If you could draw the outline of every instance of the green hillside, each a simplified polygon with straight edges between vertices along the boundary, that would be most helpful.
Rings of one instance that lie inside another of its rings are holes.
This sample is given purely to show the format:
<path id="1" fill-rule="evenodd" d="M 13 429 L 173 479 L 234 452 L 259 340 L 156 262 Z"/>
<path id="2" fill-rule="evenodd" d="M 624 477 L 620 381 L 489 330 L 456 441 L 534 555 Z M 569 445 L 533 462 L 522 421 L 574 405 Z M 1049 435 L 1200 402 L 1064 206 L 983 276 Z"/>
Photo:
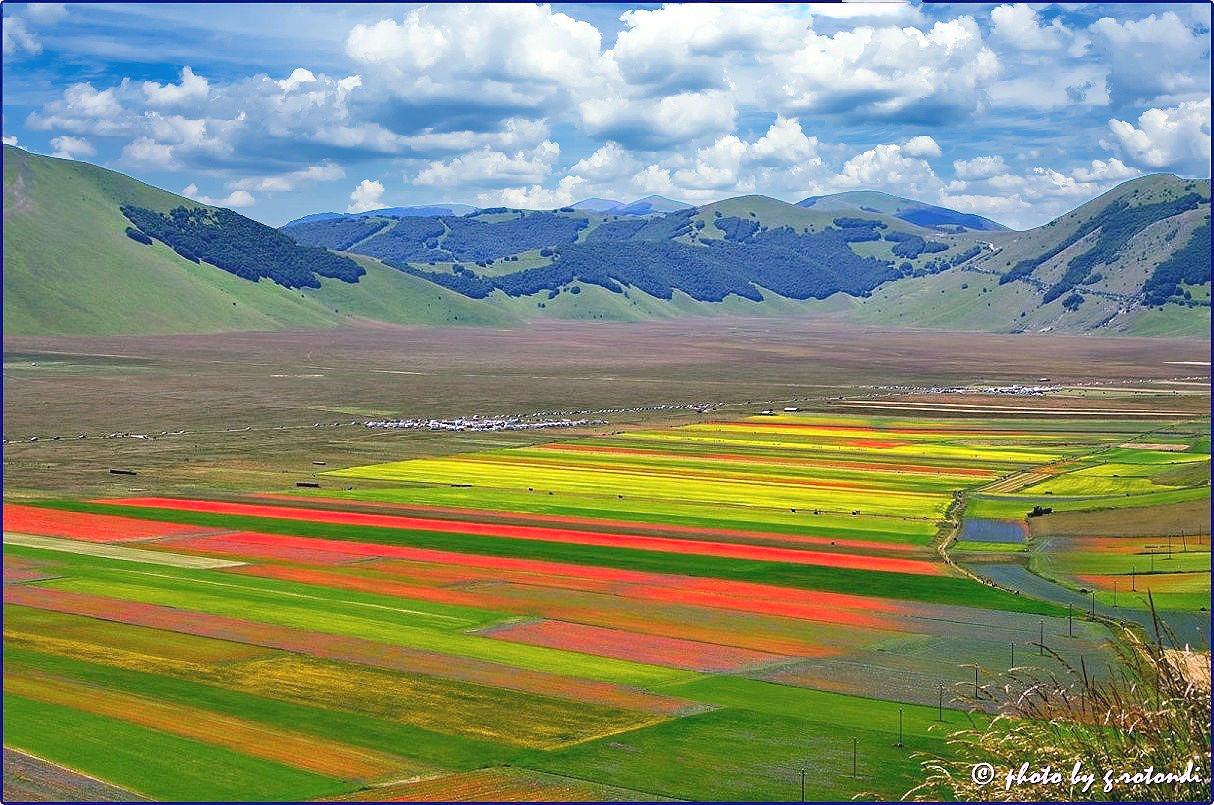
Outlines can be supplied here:
<path id="1" fill-rule="evenodd" d="M 404 323 L 502 323 L 510 314 L 464 299 L 433 285 L 363 261 L 368 274 L 356 285 L 322 277 L 320 289 L 288 289 L 268 279 L 253 282 L 207 264 L 189 261 L 158 240 L 147 246 L 124 234 L 131 223 L 119 208 L 126 204 L 165 213 L 177 208 L 202 209 L 206 206 L 144 184 L 121 174 L 81 162 L 34 155 L 12 146 L 4 146 L 4 333 L 10 335 L 105 335 L 267 330 L 301 327 L 334 327 L 354 317 Z"/>
<path id="2" fill-rule="evenodd" d="M 797 206 L 841 214 L 861 212 L 878 212 L 897 217 L 915 225 L 928 227 L 947 226 L 982 231 L 1007 231 L 1007 227 L 990 219 L 871 190 L 843 192 L 829 195 L 811 197 L 798 202 Z"/>
<path id="3" fill-rule="evenodd" d="M 508 326 L 539 318 L 640 320 L 713 315 L 788 316 L 943 329 L 1202 336 L 1210 329 L 1209 181 L 1153 175 L 1126 183 L 1046 225 L 1023 233 L 919 225 L 899 216 L 918 203 L 883 194 L 853 192 L 799 206 L 756 194 L 644 218 L 586 211 L 488 209 L 464 216 L 338 216 L 304 220 L 275 231 L 228 210 L 210 208 L 91 164 L 40 156 L 5 146 L 4 332 L 8 335 L 92 335 L 188 333 L 336 327 L 358 322 Z"/>

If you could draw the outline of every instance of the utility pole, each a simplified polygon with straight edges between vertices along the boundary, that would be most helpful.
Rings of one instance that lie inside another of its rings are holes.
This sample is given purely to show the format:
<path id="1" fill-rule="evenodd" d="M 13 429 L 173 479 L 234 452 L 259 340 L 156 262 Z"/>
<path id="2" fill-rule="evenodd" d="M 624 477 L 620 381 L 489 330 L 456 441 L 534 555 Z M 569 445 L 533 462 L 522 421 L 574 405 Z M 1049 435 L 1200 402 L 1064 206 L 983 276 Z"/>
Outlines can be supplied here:
<path id="1" fill-rule="evenodd" d="M 1009 643 L 1010 649 L 1011 660 L 1009 668 L 1015 668 L 1015 662 L 1014 641 Z"/>
<path id="2" fill-rule="evenodd" d="M 805 791 L 806 771 L 803 767 L 800 772 L 801 782 L 801 796 L 800 801 L 805 803 Z"/>
<path id="3" fill-rule="evenodd" d="M 979 696 L 978 668 L 976 664 L 974 667 L 974 698 L 977 700 Z"/>
<path id="4" fill-rule="evenodd" d="M 1136 592 L 1136 569 L 1132 565 L 1131 578 L 1132 588 L 1132 592 Z"/>
<path id="5" fill-rule="evenodd" d="M 938 721 L 943 722 L 943 706 L 944 690 L 945 686 L 942 682 L 939 686 L 938 720 Z"/>
<path id="6" fill-rule="evenodd" d="M 899 740 L 897 745 L 900 749 L 904 747 L 903 724 L 903 708 L 899 708 Z"/>

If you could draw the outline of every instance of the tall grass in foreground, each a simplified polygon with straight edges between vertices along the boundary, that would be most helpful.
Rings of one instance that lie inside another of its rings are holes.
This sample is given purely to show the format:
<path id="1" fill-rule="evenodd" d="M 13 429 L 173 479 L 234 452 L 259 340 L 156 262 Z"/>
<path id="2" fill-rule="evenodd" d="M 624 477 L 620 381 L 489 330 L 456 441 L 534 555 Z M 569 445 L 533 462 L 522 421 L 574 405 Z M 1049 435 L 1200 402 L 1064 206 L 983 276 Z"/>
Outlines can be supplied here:
<path id="1" fill-rule="evenodd" d="M 1173 648 L 1172 634 L 1153 612 L 1156 640 L 1124 627 L 1114 645 L 1116 660 L 1109 675 L 1095 679 L 1082 663 L 1076 668 L 1055 655 L 1065 668 L 1060 674 L 1029 668 L 1011 669 L 997 687 L 982 688 L 978 694 L 997 706 L 997 715 L 981 726 L 954 732 L 948 740 L 950 750 L 948 758 L 921 756 L 925 781 L 902 797 L 907 800 L 1026 801 L 1211 801 L 1211 696 L 1209 652 Z M 1192 780 L 1119 780 L 1120 774 L 1182 774 L 1192 762 Z M 984 762 L 994 767 L 994 778 L 982 786 L 974 780 L 973 767 Z M 1081 763 L 1080 774 L 1095 773 L 1095 779 L 1085 791 L 1085 779 L 1071 780 L 1076 762 Z M 1008 785 L 1007 770 L 1019 771 L 1026 762 L 1025 775 Z M 1059 777 L 1034 780 L 1029 775 L 1047 768 Z M 1112 789 L 1106 792 L 1105 773 L 1111 771 Z"/>

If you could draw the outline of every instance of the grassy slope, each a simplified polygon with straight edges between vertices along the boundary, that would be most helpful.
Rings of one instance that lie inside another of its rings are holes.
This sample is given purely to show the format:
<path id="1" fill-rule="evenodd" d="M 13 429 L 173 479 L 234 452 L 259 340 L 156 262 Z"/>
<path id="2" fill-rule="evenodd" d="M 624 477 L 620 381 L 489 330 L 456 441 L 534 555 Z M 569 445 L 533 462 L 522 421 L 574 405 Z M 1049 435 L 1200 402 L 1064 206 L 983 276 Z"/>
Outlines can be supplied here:
<path id="1" fill-rule="evenodd" d="M 436 324 L 505 325 L 519 321 L 512 312 L 481 300 L 471 299 L 422 279 L 394 269 L 373 258 L 350 253 L 349 256 L 365 268 L 367 272 L 356 285 L 330 279 L 322 279 L 322 287 L 318 289 L 304 289 L 299 292 L 308 299 L 344 318 L 365 319 L 396 324 Z"/>
<path id="2" fill-rule="evenodd" d="M 179 206 L 203 206 L 119 174 L 85 163 L 39 156 L 5 145 L 4 328 L 6 334 L 148 334 L 282 329 L 290 327 L 332 327 L 356 317 L 400 324 L 501 324 L 512 320 L 510 314 L 385 267 L 372 260 L 360 260 L 369 272 L 357 285 L 323 278 L 321 289 L 290 290 L 265 279 L 255 284 L 206 264 L 190 263 L 159 242 L 146 247 L 123 234 L 128 222 L 118 208 L 125 202 L 163 211 Z"/>
<path id="3" fill-rule="evenodd" d="M 5 145 L 4 317 L 6 334 L 135 334 L 272 329 L 287 325 L 328 326 L 338 317 L 270 282 L 252 283 L 209 266 L 192 264 L 159 242 L 146 247 L 123 234 L 128 222 L 118 208 L 127 202 L 159 210 L 198 204 L 86 163 L 36 156 Z"/>
<path id="4" fill-rule="evenodd" d="M 846 308 L 840 317 L 860 323 L 909 325 L 945 329 L 968 330 L 1085 332 L 1094 329 L 1132 335 L 1204 337 L 1210 330 L 1210 308 L 1169 304 L 1158 310 L 1135 307 L 1119 312 L 1171 250 L 1186 242 L 1194 226 L 1208 225 L 1208 209 L 1194 210 L 1160 222 L 1135 235 L 1115 264 L 1096 267 L 1103 279 L 1078 289 L 1086 299 L 1076 312 L 1065 311 L 1061 298 L 1042 306 L 1040 292 L 1024 281 L 998 285 L 998 277 L 1018 261 L 1041 254 L 1115 200 L 1125 198 L 1133 205 L 1154 203 L 1194 192 L 1208 197 L 1211 187 L 1207 180 L 1189 181 L 1166 175 L 1153 175 L 1124 184 L 1046 225 L 1023 233 L 978 233 L 995 244 L 999 251 L 976 259 L 966 267 L 923 278 L 902 279 L 880 287 L 869 299 L 835 298 Z M 1094 241 L 1090 236 L 1043 265 L 1032 275 L 1049 284 L 1060 278 L 1069 259 L 1089 248 Z M 1197 287 L 1194 298 L 1205 298 L 1209 284 Z"/>
<path id="5" fill-rule="evenodd" d="M 934 276 L 907 278 L 885 285 L 867 300 L 838 294 L 827 300 L 795 301 L 768 293 L 761 304 L 733 296 L 720 303 L 696 302 L 680 292 L 663 301 L 631 288 L 627 297 L 583 284 L 578 295 L 564 289 L 552 300 L 544 293 L 514 299 L 497 292 L 487 300 L 471 299 L 359 256 L 368 274 L 356 285 L 325 279 L 320 289 L 288 290 L 266 280 L 254 284 L 207 265 L 191 264 L 160 243 L 144 246 L 123 235 L 128 223 L 117 207 L 125 202 L 160 210 L 196 203 L 87 163 L 42 157 L 5 145 L 5 242 L 4 313 L 6 334 L 147 334 L 327 327 L 367 320 L 398 324 L 463 324 L 501 326 L 536 318 L 642 320 L 719 314 L 748 315 L 837 316 L 847 321 L 965 330 L 1086 331 L 1107 321 L 1100 329 L 1136 335 L 1203 335 L 1209 330 L 1209 308 L 1169 305 L 1160 310 L 1133 309 L 1118 315 L 1119 299 L 1090 293 L 1078 311 L 1065 312 L 1060 299 L 1041 307 L 1038 293 L 1022 281 L 998 287 L 994 275 L 1019 259 L 1039 253 L 1118 197 L 1145 204 L 1190 191 L 1209 194 L 1209 183 L 1156 175 L 1127 183 L 1046 226 L 1024 233 L 984 232 L 955 237 L 937 235 L 887 215 L 879 216 L 890 228 L 957 242 L 945 257 L 979 239 L 994 242 L 1000 251 L 969 264 L 992 273 L 955 269 Z M 1204 211 L 1164 222 L 1138 235 L 1115 266 L 1099 269 L 1106 277 L 1092 288 L 1116 295 L 1132 293 L 1174 244 L 1183 243 L 1192 227 L 1206 220 Z M 706 222 L 699 238 L 721 237 L 713 222 L 715 212 L 758 220 L 765 226 L 817 230 L 829 226 L 839 212 L 801 208 L 762 196 L 745 196 L 705 206 L 696 216 Z M 1041 280 L 1050 281 L 1070 256 L 1070 251 L 1038 269 Z M 888 258 L 889 243 L 859 243 L 856 250 Z M 538 259 L 502 264 L 502 270 L 525 267 Z M 1208 295 L 1208 285 L 1196 289 L 1195 299 Z M 912 261 L 918 268 L 930 255 Z"/>

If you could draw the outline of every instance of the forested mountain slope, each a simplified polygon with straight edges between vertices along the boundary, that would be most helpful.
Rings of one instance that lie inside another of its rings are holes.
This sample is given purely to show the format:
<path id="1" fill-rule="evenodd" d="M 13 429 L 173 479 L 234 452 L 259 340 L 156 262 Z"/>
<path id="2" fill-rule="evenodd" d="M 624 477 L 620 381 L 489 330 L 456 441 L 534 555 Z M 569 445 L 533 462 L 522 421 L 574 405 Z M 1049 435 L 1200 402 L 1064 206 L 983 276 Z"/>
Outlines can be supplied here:
<path id="1" fill-rule="evenodd" d="M 548 211 L 492 208 L 455 215 L 380 213 L 310 216 L 276 230 L 232 211 L 209 207 L 86 163 L 40 156 L 5 146 L 5 334 L 134 334 L 329 327 L 366 320 L 405 324 L 511 324 L 542 317 L 626 320 L 713 314 L 837 317 L 841 320 L 954 329 L 1204 335 L 1209 330 L 1209 181 L 1158 175 L 1130 181 L 1040 228 L 1019 232 L 949 222 L 929 225 L 908 220 L 930 206 L 883 194 L 855 193 L 821 198 L 805 207 L 754 194 L 659 214 L 631 215 L 587 206 Z"/>

